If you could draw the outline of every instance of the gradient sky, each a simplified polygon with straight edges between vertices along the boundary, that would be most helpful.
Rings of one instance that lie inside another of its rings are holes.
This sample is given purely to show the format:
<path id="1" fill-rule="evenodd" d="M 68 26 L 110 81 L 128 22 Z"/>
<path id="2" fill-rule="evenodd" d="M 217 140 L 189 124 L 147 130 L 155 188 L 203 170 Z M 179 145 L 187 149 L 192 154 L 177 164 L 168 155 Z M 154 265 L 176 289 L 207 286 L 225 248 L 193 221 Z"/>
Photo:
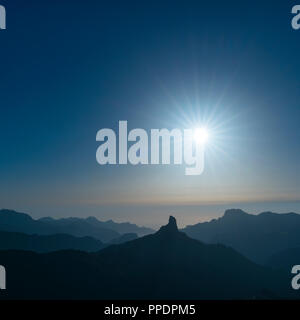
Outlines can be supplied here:
<path id="1" fill-rule="evenodd" d="M 1 122 L 0 129 L 0 207 L 14 209 L 30 213 L 34 218 L 49 215 L 57 217 L 93 215 L 104 220 L 129 221 L 154 227 L 165 222 L 169 214 L 174 214 L 182 225 L 193 223 L 221 215 L 226 208 L 239 207 L 254 213 L 267 210 L 280 212 L 300 211 L 300 58 L 300 32 L 291 28 L 291 10 L 296 1 L 242 1 L 80 1 L 54 0 L 32 1 L 0 0 L 7 10 L 7 31 L 0 31 L 0 52 L 1 74 L 0 99 Z M 213 136 L 206 152 L 205 171 L 201 176 L 184 176 L 184 166 L 99 166 L 95 157 L 98 144 L 95 139 L 97 131 L 102 128 L 117 128 L 118 120 L 128 120 L 128 128 L 185 128 L 204 123 L 210 127 Z"/>

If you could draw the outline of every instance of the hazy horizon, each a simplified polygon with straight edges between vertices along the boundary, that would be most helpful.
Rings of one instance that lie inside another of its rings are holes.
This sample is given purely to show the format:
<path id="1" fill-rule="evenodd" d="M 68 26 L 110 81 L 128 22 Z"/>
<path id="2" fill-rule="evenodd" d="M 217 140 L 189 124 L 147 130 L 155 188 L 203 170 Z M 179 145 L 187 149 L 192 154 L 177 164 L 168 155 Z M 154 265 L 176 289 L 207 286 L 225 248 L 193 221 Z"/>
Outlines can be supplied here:
<path id="1" fill-rule="evenodd" d="M 211 205 L 169 206 L 171 205 L 157 206 L 124 206 L 120 207 L 84 208 L 78 207 L 66 209 L 56 209 L 50 208 L 44 209 L 32 209 L 12 208 L 1 208 L 12 210 L 19 212 L 27 213 L 35 219 L 37 219 L 49 216 L 56 219 L 73 217 L 84 218 L 93 216 L 102 221 L 112 220 L 116 222 L 128 222 L 147 227 L 157 229 L 166 224 L 171 214 L 175 217 L 180 228 L 202 222 L 206 222 L 223 216 L 225 211 L 231 209 L 240 209 L 250 214 L 258 214 L 269 211 L 280 214 L 288 213 L 292 212 L 300 214 L 300 200 L 293 202 L 280 202 L 272 203 L 268 202 L 254 203 L 239 203 Z M 145 219 L 146 216 L 150 219 Z"/>

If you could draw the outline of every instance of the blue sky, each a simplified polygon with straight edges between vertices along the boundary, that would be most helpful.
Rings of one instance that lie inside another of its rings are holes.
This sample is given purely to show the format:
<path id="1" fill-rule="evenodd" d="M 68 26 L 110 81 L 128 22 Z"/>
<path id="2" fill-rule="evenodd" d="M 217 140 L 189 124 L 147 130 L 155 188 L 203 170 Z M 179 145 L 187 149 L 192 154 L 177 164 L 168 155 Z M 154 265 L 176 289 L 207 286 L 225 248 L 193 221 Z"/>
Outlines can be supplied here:
<path id="1" fill-rule="evenodd" d="M 28 212 L 36 217 L 48 215 L 57 217 L 95 215 L 101 219 L 130 220 L 139 224 L 158 225 L 166 220 L 167 215 L 174 213 L 182 225 L 221 215 L 225 208 L 240 207 L 255 213 L 266 210 L 279 211 L 300 211 L 300 128 L 299 124 L 300 114 L 300 32 L 291 28 L 291 10 L 296 1 L 242 1 L 215 1 L 84 1 L 30 1 L 2 0 L 7 10 L 7 30 L 0 32 L 1 87 L 0 92 L 1 125 L 0 130 L 0 206 Z M 213 138 L 206 154 L 206 167 L 203 175 L 196 177 L 184 176 L 184 166 L 98 166 L 95 157 L 98 144 L 95 139 L 97 131 L 102 128 L 117 128 L 118 120 L 128 120 L 129 128 L 186 128 L 192 123 L 210 122 Z"/>

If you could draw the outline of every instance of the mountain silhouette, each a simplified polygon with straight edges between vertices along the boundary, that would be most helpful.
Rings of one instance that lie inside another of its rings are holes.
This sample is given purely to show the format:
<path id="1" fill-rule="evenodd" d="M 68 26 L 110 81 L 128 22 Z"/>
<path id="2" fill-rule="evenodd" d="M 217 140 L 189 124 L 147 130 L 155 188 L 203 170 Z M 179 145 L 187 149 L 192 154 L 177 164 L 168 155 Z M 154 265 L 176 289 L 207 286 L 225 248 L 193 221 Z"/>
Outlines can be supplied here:
<path id="1" fill-rule="evenodd" d="M 104 226 L 115 226 L 116 228 L 117 223 L 110 222 L 108 223 L 102 223 L 95 218 L 89 218 L 85 219 L 79 218 L 75 218 L 55 219 L 47 217 L 36 220 L 32 218 L 27 214 L 17 212 L 12 210 L 2 209 L 0 212 L 0 231 L 17 232 L 29 234 L 45 235 L 54 234 L 69 234 L 78 237 L 83 237 L 88 236 L 102 241 L 103 242 L 108 242 L 122 235 L 116 231 Z M 129 224 L 130 228 L 127 230 L 139 230 L 139 227 L 134 225 Z M 148 230 L 150 232 L 151 229 L 141 228 L 140 233 L 142 234 Z M 126 224 L 124 228 L 122 224 L 121 229 L 125 230 Z"/>
<path id="2" fill-rule="evenodd" d="M 134 240 L 138 238 L 138 235 L 135 233 L 128 233 L 121 235 L 121 236 L 110 241 L 109 244 L 119 244 Z"/>
<path id="3" fill-rule="evenodd" d="M 182 230 L 192 238 L 208 243 L 220 243 L 233 248 L 255 262 L 265 264 L 271 256 L 280 251 L 294 247 L 300 246 L 300 215 L 295 213 L 279 214 L 269 212 L 265 212 L 258 215 L 251 215 L 239 209 L 232 209 L 226 211 L 223 217 L 208 222 L 200 223 L 192 226 L 188 226 Z"/>
<path id="4" fill-rule="evenodd" d="M 99 240 L 89 237 L 76 237 L 69 235 L 65 234 L 43 235 L 30 235 L 22 233 L 8 232 L 0 231 L 0 250 L 23 250 L 39 252 L 47 252 L 70 249 L 77 250 L 88 251 L 86 252 L 98 251 L 107 246 Z"/>
<path id="5" fill-rule="evenodd" d="M 94 225 L 109 229 L 117 232 L 122 235 L 125 234 L 132 234 L 134 233 L 138 235 L 138 236 L 142 236 L 154 233 L 155 232 L 153 229 L 145 227 L 138 226 L 134 224 L 127 222 L 121 223 L 117 223 L 112 220 L 105 221 L 101 221 L 94 217 L 89 217 L 85 220 Z"/>
<path id="6" fill-rule="evenodd" d="M 290 248 L 279 252 L 271 256 L 267 262 L 266 265 L 271 267 L 274 268 L 279 268 L 287 270 L 289 272 L 291 272 L 293 266 L 298 265 L 300 265 L 300 247 L 295 247 L 297 248 Z"/>
<path id="7" fill-rule="evenodd" d="M 170 217 L 169 223 L 154 234 L 149 235 L 123 244 L 110 246 L 96 253 L 89 253 L 77 251 L 63 251 L 41 254 L 23 251 L 0 251 L 0 264 L 4 265 L 8 271 L 7 281 L 9 288 L 1 297 L 5 299 L 234 299 L 287 298 L 294 297 L 294 293 L 290 288 L 290 275 L 281 272 L 257 265 L 232 249 L 221 245 L 209 245 L 190 238 L 185 233 L 179 232 L 174 218 Z"/>

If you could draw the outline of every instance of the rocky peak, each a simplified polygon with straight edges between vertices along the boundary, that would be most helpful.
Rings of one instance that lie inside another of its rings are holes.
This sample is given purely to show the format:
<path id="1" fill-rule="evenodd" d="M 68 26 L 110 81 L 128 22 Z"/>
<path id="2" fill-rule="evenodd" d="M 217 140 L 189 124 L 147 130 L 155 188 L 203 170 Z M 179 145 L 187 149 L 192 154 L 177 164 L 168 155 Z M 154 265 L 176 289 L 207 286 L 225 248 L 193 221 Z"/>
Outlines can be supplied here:
<path id="1" fill-rule="evenodd" d="M 169 221 L 167 225 L 161 227 L 159 231 L 159 233 L 174 233 L 178 232 L 177 222 L 175 218 L 172 216 L 170 216 L 169 219 Z"/>

